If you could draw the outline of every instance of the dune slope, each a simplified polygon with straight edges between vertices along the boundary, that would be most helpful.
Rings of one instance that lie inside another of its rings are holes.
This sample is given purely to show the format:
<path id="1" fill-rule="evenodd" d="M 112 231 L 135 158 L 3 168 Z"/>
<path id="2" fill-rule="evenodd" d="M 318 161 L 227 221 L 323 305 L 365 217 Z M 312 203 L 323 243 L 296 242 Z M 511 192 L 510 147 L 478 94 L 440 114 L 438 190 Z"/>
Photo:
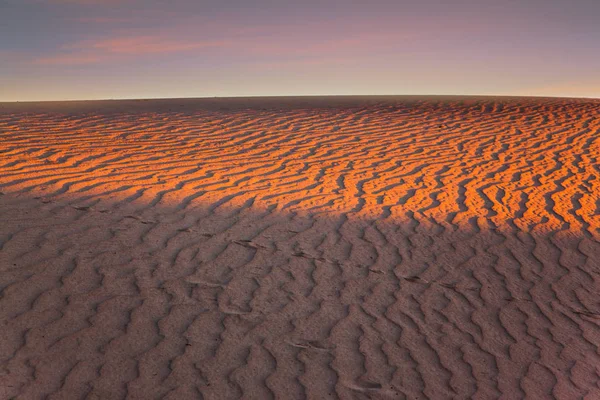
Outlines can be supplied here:
<path id="1" fill-rule="evenodd" d="M 413 398 L 600 398 L 600 100 L 504 99 L 341 98 L 337 99 L 254 99 L 0 105 L 0 399 L 120 399 Z"/>

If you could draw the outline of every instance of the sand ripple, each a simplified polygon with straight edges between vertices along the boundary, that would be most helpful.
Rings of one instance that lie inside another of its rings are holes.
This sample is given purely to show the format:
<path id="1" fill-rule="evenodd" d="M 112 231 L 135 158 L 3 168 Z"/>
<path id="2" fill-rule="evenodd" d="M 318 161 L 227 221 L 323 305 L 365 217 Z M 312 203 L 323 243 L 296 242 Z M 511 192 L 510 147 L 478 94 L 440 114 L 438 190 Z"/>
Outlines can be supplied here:
<path id="1" fill-rule="evenodd" d="M 600 398 L 600 101 L 551 99 L 371 99 L 221 100 L 25 105 L 0 105 L 0 398 L 99 399 L 366 398 Z"/>

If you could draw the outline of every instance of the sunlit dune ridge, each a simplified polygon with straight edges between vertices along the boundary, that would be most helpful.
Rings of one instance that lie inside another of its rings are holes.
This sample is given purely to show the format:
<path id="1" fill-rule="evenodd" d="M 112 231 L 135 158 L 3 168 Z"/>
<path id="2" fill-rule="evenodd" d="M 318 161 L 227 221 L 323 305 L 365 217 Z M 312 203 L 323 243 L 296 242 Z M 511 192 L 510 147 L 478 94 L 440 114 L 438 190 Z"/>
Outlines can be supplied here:
<path id="1" fill-rule="evenodd" d="M 111 114 L 17 114 L 2 116 L 2 185 L 4 192 L 23 191 L 47 195 L 76 194 L 92 201 L 108 199 L 133 201 L 154 205 L 190 207 L 200 203 L 220 207 L 245 205 L 249 207 L 391 220 L 417 216 L 444 227 L 479 222 L 495 228 L 508 224 L 515 229 L 527 230 L 538 227 L 598 234 L 598 157 L 600 146 L 600 102 L 571 100 L 473 101 L 421 101 L 350 107 L 278 109 L 262 109 L 250 102 L 247 109 L 235 110 L 177 112 L 177 102 L 170 111 Z"/>
<path id="2" fill-rule="evenodd" d="M 0 347 L 0 379 L 10 383 L 7 394 L 31 397 L 71 393 L 111 397 L 168 395 L 174 398 L 420 398 L 573 397 L 600 396 L 600 294 L 600 100 L 503 98 L 336 98 L 327 99 L 252 99 L 4 105 L 0 113 L 0 208 L 5 224 L 0 229 L 0 318 L 9 328 Z"/>

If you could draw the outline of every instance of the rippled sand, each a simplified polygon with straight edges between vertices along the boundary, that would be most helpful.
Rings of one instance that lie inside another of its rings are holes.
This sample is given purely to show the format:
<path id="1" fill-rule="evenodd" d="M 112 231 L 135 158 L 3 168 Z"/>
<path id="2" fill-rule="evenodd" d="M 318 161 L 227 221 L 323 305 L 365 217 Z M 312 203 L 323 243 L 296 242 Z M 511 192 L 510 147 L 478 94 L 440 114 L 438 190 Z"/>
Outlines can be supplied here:
<path id="1" fill-rule="evenodd" d="M 451 98 L 305 98 L 301 99 L 236 99 L 16 104 L 0 105 L 0 399 L 79 399 L 194 399 L 339 398 L 343 399 L 448 398 L 600 398 L 600 100 Z"/>

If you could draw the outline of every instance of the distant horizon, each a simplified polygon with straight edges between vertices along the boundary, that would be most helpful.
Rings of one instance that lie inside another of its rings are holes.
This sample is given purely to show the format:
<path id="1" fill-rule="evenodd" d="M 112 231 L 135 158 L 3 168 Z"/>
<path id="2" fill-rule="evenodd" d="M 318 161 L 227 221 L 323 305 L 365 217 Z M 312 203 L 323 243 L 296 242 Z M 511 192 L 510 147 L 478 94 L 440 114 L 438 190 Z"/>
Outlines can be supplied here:
<path id="1" fill-rule="evenodd" d="M 267 99 L 324 98 L 375 98 L 379 97 L 400 98 L 404 97 L 411 98 L 484 98 L 490 99 L 495 98 L 503 98 L 507 99 L 514 98 L 549 99 L 596 100 L 600 100 L 600 97 L 576 96 L 527 95 L 505 95 L 483 94 L 304 94 L 298 95 L 293 94 L 289 95 L 242 95 L 220 96 L 201 96 L 179 97 L 152 97 L 142 98 L 138 97 L 110 98 L 85 98 L 63 99 L 37 100 L 26 100 L 0 101 L 0 104 L 27 103 L 95 102 L 128 101 L 176 100 L 199 100 L 222 99 L 259 99 L 263 98 Z"/>

